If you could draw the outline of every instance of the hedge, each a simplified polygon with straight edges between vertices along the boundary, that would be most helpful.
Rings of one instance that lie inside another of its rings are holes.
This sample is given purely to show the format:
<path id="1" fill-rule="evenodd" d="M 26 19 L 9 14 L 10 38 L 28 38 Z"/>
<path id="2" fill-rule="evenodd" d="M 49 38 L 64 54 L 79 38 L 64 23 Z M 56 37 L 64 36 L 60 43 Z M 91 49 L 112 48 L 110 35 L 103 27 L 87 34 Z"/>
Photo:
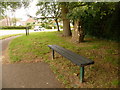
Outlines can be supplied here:
<path id="1" fill-rule="evenodd" d="M 26 29 L 26 26 L 1 26 L 0 29 Z M 31 29 L 31 26 L 28 27 Z"/>

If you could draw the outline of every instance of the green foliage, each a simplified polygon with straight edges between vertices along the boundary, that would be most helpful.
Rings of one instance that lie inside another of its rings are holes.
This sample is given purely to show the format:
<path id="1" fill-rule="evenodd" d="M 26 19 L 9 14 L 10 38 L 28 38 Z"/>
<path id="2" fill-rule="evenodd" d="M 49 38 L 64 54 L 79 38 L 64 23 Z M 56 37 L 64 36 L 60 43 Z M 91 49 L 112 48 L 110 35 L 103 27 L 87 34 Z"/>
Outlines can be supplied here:
<path id="1" fill-rule="evenodd" d="M 20 34 L 10 34 L 12 35 L 8 35 L 0 36 L 0 39 L 5 39 L 13 36 L 22 35 Z"/>
<path id="2" fill-rule="evenodd" d="M 5 1 L 7 2 L 1 1 L 0 3 L 0 7 L 1 15 L 4 16 L 6 8 L 7 9 L 12 9 L 10 10 L 15 11 L 17 9 L 22 7 L 23 6 L 26 8 L 29 4 L 31 0 L 26 0 L 26 2 L 22 1 L 24 0 L 19 0 L 19 2 L 15 1 L 17 2 L 12 2 L 9 0 Z"/>
<path id="3" fill-rule="evenodd" d="M 52 26 L 46 25 L 46 27 L 44 28 L 48 29 L 52 29 Z"/>
<path id="4" fill-rule="evenodd" d="M 102 38 L 115 40 L 120 41 L 120 34 L 119 36 L 120 31 L 119 28 L 120 28 L 119 24 L 120 18 L 119 19 L 120 13 L 119 14 L 120 10 L 120 2 L 82 2 L 84 3 L 76 2 L 71 2 L 69 8 L 70 8 L 70 12 L 68 14 L 68 18 L 74 20 L 75 20 L 79 19 L 81 22 L 81 24 L 84 29 L 86 34 L 94 36 L 98 38 Z"/>
<path id="5" fill-rule="evenodd" d="M 1 29 L 26 29 L 26 26 L 3 26 L 1 27 L 0 28 Z M 30 28 L 31 28 L 31 27 L 30 26 Z"/>
<path id="6" fill-rule="evenodd" d="M 102 38 L 107 39 L 120 41 L 120 34 L 119 36 L 120 31 L 119 28 L 120 28 L 119 24 L 120 18 L 119 19 L 120 13 L 120 2 L 63 2 L 55 3 L 45 2 L 41 2 L 37 4 L 40 8 L 38 12 L 38 14 L 42 14 L 44 16 L 54 15 L 55 17 L 56 15 L 60 16 L 61 10 L 60 10 L 58 15 L 58 11 L 59 7 L 65 6 L 69 9 L 68 11 L 67 18 L 72 20 L 70 21 L 73 21 L 79 19 L 81 22 L 82 27 L 85 31 L 86 34 L 94 36 L 98 38 Z"/>
<path id="7" fill-rule="evenodd" d="M 86 10 L 88 10 L 88 7 L 85 5 L 83 6 L 74 7 L 72 10 L 71 9 L 67 16 L 69 18 L 73 20 L 82 19 L 83 16 L 84 18 L 87 14 L 86 15 Z M 77 4 L 77 3 L 73 3 L 73 5 L 76 4 Z M 80 3 L 78 3 L 78 4 L 79 4 Z M 82 4 L 82 3 L 81 2 L 81 4 Z"/>
<path id="8" fill-rule="evenodd" d="M 62 30 L 63 26 L 62 25 L 59 26 Z"/>
<path id="9" fill-rule="evenodd" d="M 40 25 L 43 27 L 45 27 L 45 24 L 43 23 Z"/>
<path id="10" fill-rule="evenodd" d="M 52 16 L 50 17 L 58 18 L 60 15 L 60 7 L 59 7 L 57 2 L 38 2 L 37 5 L 39 8 L 39 9 L 36 14 L 37 15 L 41 14 L 42 16 L 47 17 Z"/>
<path id="11" fill-rule="evenodd" d="M 5 12 L 5 10 L 9 8 L 10 10 L 12 8 L 14 10 L 20 7 L 21 7 L 22 4 L 19 2 L 0 2 L 0 7 L 1 11 L 0 9 L 1 13 L 2 17 L 3 16 Z"/>
<path id="12" fill-rule="evenodd" d="M 4 17 L 0 15 L 0 20 L 4 19 Z"/>
<path id="13" fill-rule="evenodd" d="M 120 86 L 120 81 L 118 80 L 114 80 L 112 83 L 113 85 Z"/>
<path id="14" fill-rule="evenodd" d="M 93 10 L 97 11 L 96 12 L 95 16 L 93 17 L 91 14 L 87 16 L 84 20 L 84 27 L 86 31 L 87 34 L 95 36 L 99 38 L 103 38 L 115 40 L 119 41 L 120 39 L 119 34 L 118 36 L 119 30 L 119 14 L 118 12 L 120 11 L 119 7 L 119 3 L 95 3 L 93 7 Z"/>
<path id="15" fill-rule="evenodd" d="M 26 26 L 30 28 L 29 29 L 33 28 L 34 24 L 35 23 L 27 23 Z"/>
<path id="16" fill-rule="evenodd" d="M 58 31 L 59 31 L 59 25 L 57 23 L 58 23 L 58 19 L 60 16 L 61 12 L 60 12 L 61 11 L 59 6 L 59 3 L 58 2 L 38 2 L 37 5 L 39 7 L 39 10 L 36 12 L 36 15 L 40 15 L 46 17 L 44 19 L 49 19 L 50 20 L 50 19 L 54 19 L 55 22 L 55 21 L 57 26 L 56 27 L 58 27 Z M 50 26 L 45 26 L 47 28 L 51 29 L 51 27 Z M 52 21 L 52 20 L 51 20 Z"/>

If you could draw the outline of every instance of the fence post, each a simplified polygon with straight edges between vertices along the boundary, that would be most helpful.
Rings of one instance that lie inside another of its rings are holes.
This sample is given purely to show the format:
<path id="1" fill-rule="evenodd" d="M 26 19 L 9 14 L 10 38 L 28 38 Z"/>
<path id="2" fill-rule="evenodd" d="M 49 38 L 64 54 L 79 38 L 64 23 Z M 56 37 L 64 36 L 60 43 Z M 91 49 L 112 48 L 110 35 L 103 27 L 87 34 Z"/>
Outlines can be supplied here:
<path id="1" fill-rule="evenodd" d="M 27 35 L 27 26 L 26 28 L 26 37 Z"/>
<path id="2" fill-rule="evenodd" d="M 26 36 L 29 35 L 29 27 L 26 27 Z"/>
<path id="3" fill-rule="evenodd" d="M 29 26 L 28 28 L 28 36 L 29 34 Z"/>

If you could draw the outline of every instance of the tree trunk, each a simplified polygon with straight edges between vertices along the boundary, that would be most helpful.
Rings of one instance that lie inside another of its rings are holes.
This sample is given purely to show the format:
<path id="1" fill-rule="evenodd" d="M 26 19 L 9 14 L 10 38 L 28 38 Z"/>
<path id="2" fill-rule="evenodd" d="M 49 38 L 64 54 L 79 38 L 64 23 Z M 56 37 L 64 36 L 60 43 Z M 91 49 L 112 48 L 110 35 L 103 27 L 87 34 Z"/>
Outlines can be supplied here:
<path id="1" fill-rule="evenodd" d="M 63 19 L 63 32 L 64 36 L 71 36 L 72 35 L 70 27 L 70 21 L 67 19 Z"/>
<path id="2" fill-rule="evenodd" d="M 58 31 L 60 31 L 58 21 L 58 19 L 55 19 L 55 20 L 57 27 Z"/>
<path id="3" fill-rule="evenodd" d="M 81 26 L 80 20 L 76 20 L 74 24 L 74 29 L 72 37 L 72 40 L 79 43 L 84 41 L 84 31 L 82 27 Z"/>
<path id="4" fill-rule="evenodd" d="M 69 18 L 68 20 L 66 16 L 68 12 L 68 8 L 64 5 L 62 5 L 61 7 L 62 9 L 62 13 L 61 11 L 63 22 L 63 35 L 66 36 L 71 36 L 72 35 L 70 27 L 70 22 Z"/>

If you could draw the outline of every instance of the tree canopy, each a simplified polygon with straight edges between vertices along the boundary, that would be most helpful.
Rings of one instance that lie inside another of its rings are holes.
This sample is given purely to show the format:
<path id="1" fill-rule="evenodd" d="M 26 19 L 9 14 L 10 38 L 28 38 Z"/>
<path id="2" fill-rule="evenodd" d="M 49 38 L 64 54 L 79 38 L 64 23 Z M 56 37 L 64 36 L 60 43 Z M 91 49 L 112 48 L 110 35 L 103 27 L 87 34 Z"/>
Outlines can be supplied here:
<path id="1" fill-rule="evenodd" d="M 29 4 L 30 2 L 30 0 L 28 0 L 28 3 L 27 1 L 25 2 L 22 0 L 18 1 L 20 2 L 0 2 L 0 7 L 1 11 L 0 9 L 1 13 L 1 16 L 4 16 L 6 9 L 8 10 L 12 9 L 11 10 L 15 11 L 17 9 L 21 8 L 22 6 L 26 8 Z"/>
<path id="2" fill-rule="evenodd" d="M 58 17 L 62 19 L 63 21 L 63 32 L 64 36 L 70 36 L 71 34 L 70 24 L 70 20 L 73 24 L 75 24 L 75 21 L 79 21 L 79 23 L 76 23 L 81 28 L 74 27 L 74 31 L 76 29 L 80 29 L 78 30 L 79 32 L 82 28 L 82 32 L 84 32 L 83 36 L 84 35 L 91 35 L 100 38 L 118 39 L 119 38 L 116 32 L 118 32 L 119 27 L 118 22 L 119 24 L 119 15 L 118 11 L 120 10 L 119 5 L 120 7 L 120 2 L 39 2 L 37 5 L 40 7 L 37 13 L 38 14 L 40 14 L 46 17 L 50 16 L 51 17 L 56 18 L 54 17 L 58 18 Z M 73 32 L 72 34 L 74 34 Z M 114 27 L 115 26 L 117 27 Z"/>
<path id="3" fill-rule="evenodd" d="M 120 9 L 120 2 L 69 2 L 67 5 L 69 9 L 69 11 L 67 15 L 67 19 L 68 17 L 69 19 L 74 21 L 76 20 L 80 20 L 80 28 L 81 26 L 83 31 L 84 29 L 85 35 L 90 35 L 100 38 L 114 39 L 118 41 L 120 38 L 118 34 L 119 31 L 118 31 L 120 27 L 119 24 L 120 17 L 119 13 Z"/>
<path id="4" fill-rule="evenodd" d="M 40 15 L 44 17 L 42 18 L 36 18 L 39 19 L 49 19 L 47 18 L 51 19 L 50 18 L 55 20 L 58 30 L 59 32 L 60 30 L 59 29 L 58 18 L 60 18 L 60 8 L 58 4 L 58 2 L 38 2 L 37 5 L 39 9 L 38 10 L 36 13 L 36 15 L 37 15 L 41 14 Z"/>

